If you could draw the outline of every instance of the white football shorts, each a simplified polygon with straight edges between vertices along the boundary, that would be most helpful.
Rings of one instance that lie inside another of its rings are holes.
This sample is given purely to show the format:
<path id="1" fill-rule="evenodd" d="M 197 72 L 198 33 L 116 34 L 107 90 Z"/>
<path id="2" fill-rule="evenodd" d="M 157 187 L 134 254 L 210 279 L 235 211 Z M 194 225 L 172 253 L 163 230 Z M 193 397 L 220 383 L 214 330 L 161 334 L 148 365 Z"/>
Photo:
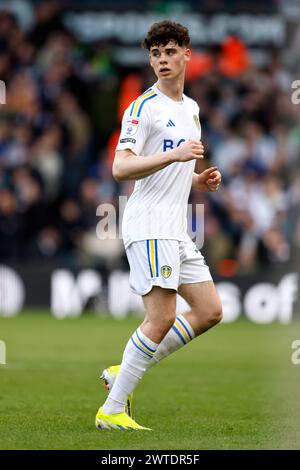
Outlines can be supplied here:
<path id="1" fill-rule="evenodd" d="M 187 284 L 208 281 L 212 280 L 211 274 L 203 256 L 192 240 L 186 241 L 182 241 L 163 239 L 135 241 L 126 249 L 126 252 L 130 267 L 130 276 L 129 280 L 132 291 L 137 294 L 144 295 L 151 291 L 153 286 L 158 286 L 164 288 L 177 290 L 181 284 Z"/>

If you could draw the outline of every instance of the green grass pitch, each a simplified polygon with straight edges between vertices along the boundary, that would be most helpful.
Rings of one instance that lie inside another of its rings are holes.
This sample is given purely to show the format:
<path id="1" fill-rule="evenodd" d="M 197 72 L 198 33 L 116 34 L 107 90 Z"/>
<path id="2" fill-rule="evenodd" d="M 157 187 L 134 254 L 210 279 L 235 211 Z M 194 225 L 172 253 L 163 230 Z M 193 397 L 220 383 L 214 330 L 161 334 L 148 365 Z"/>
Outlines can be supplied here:
<path id="1" fill-rule="evenodd" d="M 104 316 L 85 314 L 77 319 L 56 320 L 46 312 L 26 312 L 15 318 L 0 318 L 0 339 L 6 342 L 7 365 L 0 365 L 0 449 L 139 449 L 300 449 L 300 367 L 291 363 L 291 341 L 300 338 L 300 324 L 296 322 L 290 325 L 255 325 L 245 320 L 217 326 L 150 370 L 136 390 L 134 406 L 134 417 L 141 424 L 152 428 L 153 432 L 99 431 L 94 426 L 94 415 L 106 396 L 98 377 L 104 367 L 118 363 L 127 340 L 140 321 L 133 317 L 120 321 Z"/>

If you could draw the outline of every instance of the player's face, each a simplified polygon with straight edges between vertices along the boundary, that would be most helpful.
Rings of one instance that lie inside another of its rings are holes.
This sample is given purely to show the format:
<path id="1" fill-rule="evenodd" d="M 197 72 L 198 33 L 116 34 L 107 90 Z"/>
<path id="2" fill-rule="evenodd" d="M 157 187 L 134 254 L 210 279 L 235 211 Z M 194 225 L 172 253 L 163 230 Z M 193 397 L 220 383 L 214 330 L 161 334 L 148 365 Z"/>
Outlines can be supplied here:
<path id="1" fill-rule="evenodd" d="M 184 46 L 180 46 L 173 41 L 169 41 L 166 45 L 152 46 L 150 50 L 150 64 L 159 80 L 165 80 L 176 79 L 184 75 L 185 68 L 186 64 L 190 59 L 191 55 L 191 51 Z"/>

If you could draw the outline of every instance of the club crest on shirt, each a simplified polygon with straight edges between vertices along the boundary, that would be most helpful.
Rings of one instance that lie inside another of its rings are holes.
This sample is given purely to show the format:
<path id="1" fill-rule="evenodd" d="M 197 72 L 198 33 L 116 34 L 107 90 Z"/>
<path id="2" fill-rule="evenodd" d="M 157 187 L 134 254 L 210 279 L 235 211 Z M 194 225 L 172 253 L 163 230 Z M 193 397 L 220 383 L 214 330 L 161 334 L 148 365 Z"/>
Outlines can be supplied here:
<path id="1" fill-rule="evenodd" d="M 128 118 L 126 122 L 124 132 L 125 136 L 131 136 L 135 134 L 138 128 L 139 120 L 135 118 Z"/>
<path id="2" fill-rule="evenodd" d="M 165 265 L 161 267 L 161 272 L 162 276 L 166 279 L 170 276 L 172 272 L 172 268 L 169 266 Z"/>
<path id="3" fill-rule="evenodd" d="M 193 118 L 196 125 L 199 130 L 200 128 L 200 124 L 199 117 L 197 115 L 193 115 Z"/>

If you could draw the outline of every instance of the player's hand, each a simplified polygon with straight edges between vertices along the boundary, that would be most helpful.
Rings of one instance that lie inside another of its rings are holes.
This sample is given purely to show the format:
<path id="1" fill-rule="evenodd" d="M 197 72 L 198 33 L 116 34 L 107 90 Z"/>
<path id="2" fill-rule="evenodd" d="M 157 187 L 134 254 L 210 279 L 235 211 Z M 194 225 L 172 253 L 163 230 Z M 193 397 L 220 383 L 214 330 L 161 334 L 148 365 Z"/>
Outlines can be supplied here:
<path id="1" fill-rule="evenodd" d="M 178 147 L 172 150 L 173 156 L 175 157 L 175 161 L 184 162 L 189 161 L 195 159 L 202 159 L 204 155 L 204 149 L 203 145 L 201 141 L 192 140 L 183 143 Z"/>
<path id="2" fill-rule="evenodd" d="M 220 171 L 215 167 L 210 167 L 198 175 L 195 182 L 196 183 L 192 185 L 197 189 L 204 191 L 214 192 L 218 190 L 222 179 Z"/>

